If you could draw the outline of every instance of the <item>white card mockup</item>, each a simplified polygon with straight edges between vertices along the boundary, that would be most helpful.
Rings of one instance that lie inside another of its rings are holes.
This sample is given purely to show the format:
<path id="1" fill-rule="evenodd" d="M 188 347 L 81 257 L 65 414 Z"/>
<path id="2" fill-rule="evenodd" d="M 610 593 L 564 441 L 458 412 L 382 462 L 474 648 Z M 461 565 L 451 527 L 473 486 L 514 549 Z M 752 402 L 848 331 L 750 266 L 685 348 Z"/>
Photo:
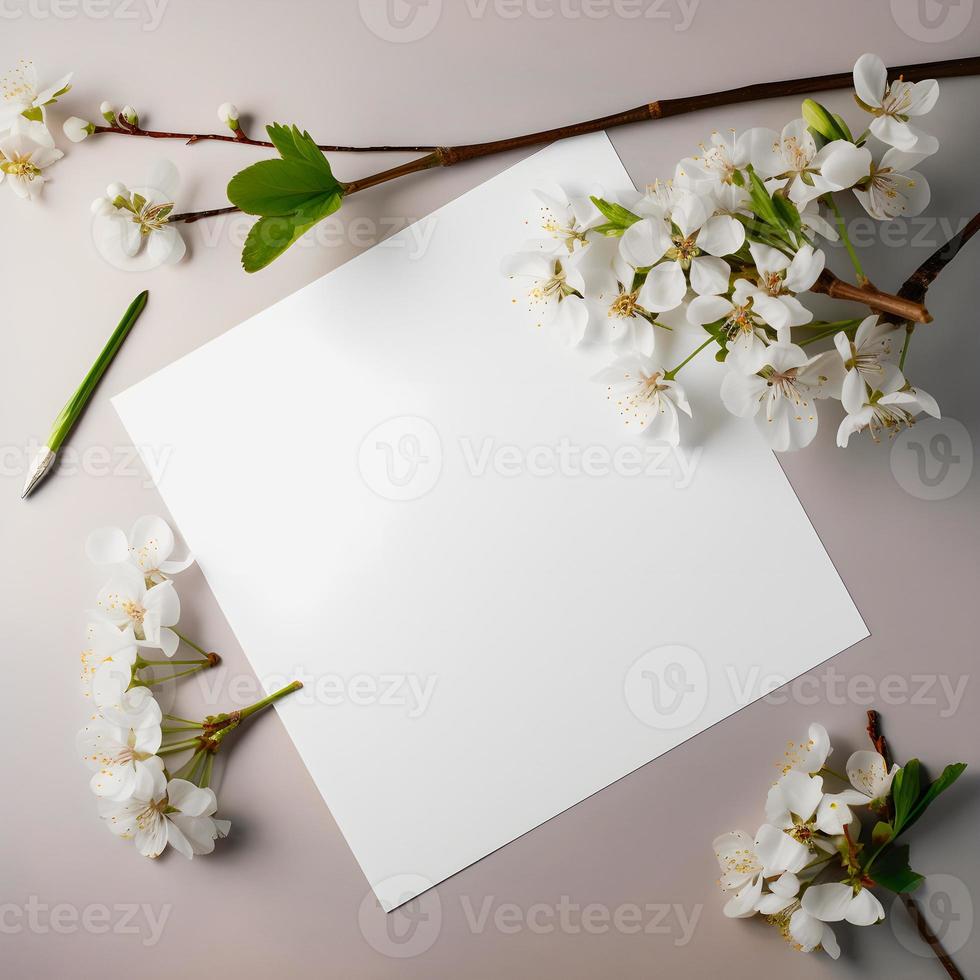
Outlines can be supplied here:
<path id="1" fill-rule="evenodd" d="M 750 422 L 729 417 L 718 401 L 721 366 L 706 352 L 681 373 L 696 418 L 682 419 L 684 448 L 673 452 L 624 427 L 599 384 L 589 380 L 616 352 L 596 345 L 569 351 L 531 323 L 520 285 L 500 275 L 500 259 L 535 234 L 532 189 L 552 183 L 625 192 L 633 186 L 604 133 L 552 145 L 125 392 L 113 400 L 133 441 L 148 459 L 167 459 L 158 487 L 261 681 L 270 690 L 297 675 L 307 686 L 276 707 L 383 908 L 394 908 L 869 634 L 775 458 Z M 659 332 L 657 354 L 675 364 L 701 341 L 696 329 Z"/>

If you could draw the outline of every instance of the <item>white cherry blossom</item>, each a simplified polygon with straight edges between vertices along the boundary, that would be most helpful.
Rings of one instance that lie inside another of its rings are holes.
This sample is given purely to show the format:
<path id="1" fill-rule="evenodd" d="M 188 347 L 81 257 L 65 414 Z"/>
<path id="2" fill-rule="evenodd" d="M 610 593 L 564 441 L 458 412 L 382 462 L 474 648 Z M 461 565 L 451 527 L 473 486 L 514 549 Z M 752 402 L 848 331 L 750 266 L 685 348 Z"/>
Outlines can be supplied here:
<path id="1" fill-rule="evenodd" d="M 903 386 L 904 378 L 897 365 L 888 359 L 892 356 L 897 329 L 895 325 L 883 320 L 876 314 L 864 319 L 858 327 L 852 341 L 843 330 L 835 335 L 834 342 L 845 372 L 840 385 L 833 384 L 829 390 L 832 395 L 840 398 L 846 411 L 850 413 L 859 412 L 866 402 L 870 391 L 881 390 L 897 390 Z"/>
<path id="2" fill-rule="evenodd" d="M 675 447 L 679 444 L 679 411 L 691 417 L 692 412 L 684 390 L 678 382 L 665 378 L 666 370 L 651 358 L 635 353 L 617 359 L 610 365 L 593 379 L 607 385 L 608 399 L 612 401 L 627 425 L 639 431 L 648 431 L 653 439 L 662 440 Z"/>
<path id="3" fill-rule="evenodd" d="M 182 778 L 167 781 L 162 760 L 154 756 L 143 769 L 130 797 L 124 800 L 101 800 L 99 806 L 100 814 L 112 833 L 125 839 L 132 839 L 140 853 L 151 858 L 158 857 L 169 844 L 190 860 L 196 855 L 212 853 L 216 838 L 227 836 L 231 826 L 228 821 L 213 819 L 218 804 L 213 789 L 198 787 Z"/>
<path id="4" fill-rule="evenodd" d="M 0 77 L 0 134 L 7 132 L 18 118 L 24 118 L 24 112 L 35 117 L 34 121 L 42 121 L 45 107 L 54 102 L 71 88 L 72 73 L 68 73 L 51 84 L 42 86 L 39 82 L 37 71 L 32 61 L 21 60 L 16 67 L 10 70 Z"/>
<path id="5" fill-rule="evenodd" d="M 521 280 L 528 285 L 526 293 L 529 311 L 537 317 L 536 326 L 541 326 L 556 334 L 562 345 L 571 346 L 580 343 L 585 334 L 589 317 L 583 294 L 585 288 L 584 279 L 572 260 L 540 252 L 528 251 L 513 254 L 503 259 L 502 270 L 504 275 Z"/>
<path id="6" fill-rule="evenodd" d="M 192 556 L 179 560 L 171 560 L 171 555 L 175 546 L 174 535 L 168 523 L 158 516 L 148 515 L 139 518 L 134 524 L 128 536 L 122 529 L 115 527 L 100 528 L 90 533 L 85 546 L 88 557 L 95 564 L 100 566 L 131 563 L 140 569 L 147 581 L 157 583 L 188 568 L 194 561 Z"/>
<path id="7" fill-rule="evenodd" d="M 545 238 L 532 238 L 525 246 L 526 250 L 541 249 L 548 252 L 570 255 L 589 245 L 588 231 L 603 221 L 603 217 L 588 195 L 569 194 L 562 186 L 555 185 L 546 189 L 536 189 L 534 193 L 539 202 L 539 208 L 533 221 L 545 234 Z"/>
<path id="8" fill-rule="evenodd" d="M 914 168 L 925 156 L 921 153 L 913 153 L 891 147 L 877 164 L 873 162 L 869 179 L 854 189 L 855 195 L 869 215 L 879 220 L 886 220 L 898 217 L 912 217 L 921 214 L 929 204 L 931 192 L 927 179 Z"/>
<path id="9" fill-rule="evenodd" d="M 837 446 L 846 448 L 852 434 L 868 429 L 873 440 L 877 442 L 883 432 L 893 436 L 913 424 L 917 415 L 922 412 L 939 419 L 941 414 L 935 399 L 925 391 L 914 387 L 899 376 L 881 389 L 868 393 L 862 405 L 855 411 L 850 411 L 840 424 L 837 435 Z"/>
<path id="10" fill-rule="evenodd" d="M 734 304 L 742 307 L 751 302 L 753 312 L 778 331 L 790 327 L 803 325 L 811 321 L 814 315 L 796 298 L 796 294 L 809 290 L 819 277 L 825 267 L 825 254 L 820 250 L 815 250 L 809 245 L 803 245 L 792 258 L 779 250 L 763 244 L 751 242 L 749 248 L 757 271 L 753 281 L 743 278 L 737 279 L 734 289 Z"/>
<path id="11" fill-rule="evenodd" d="M 888 82 L 887 69 L 880 57 L 873 54 L 863 54 L 854 66 L 854 86 L 858 103 L 875 117 L 869 126 L 871 133 L 883 142 L 900 150 L 915 151 L 928 155 L 938 150 L 938 140 L 911 124 L 909 120 L 926 114 L 934 108 L 939 96 L 939 83 L 933 79 L 912 83 L 899 79 Z"/>
<path id="12" fill-rule="evenodd" d="M 147 588 L 143 573 L 136 566 L 123 564 L 116 567 L 110 579 L 99 593 L 98 608 L 100 614 L 121 628 L 131 626 L 139 645 L 162 649 L 166 656 L 172 657 L 179 643 L 179 638 L 172 628 L 179 621 L 180 603 L 172 582 L 168 580 Z"/>
<path id="13" fill-rule="evenodd" d="M 727 409 L 738 417 L 755 417 L 758 426 L 774 450 L 784 451 L 802 448 L 809 444 L 816 434 L 818 423 L 815 399 L 821 396 L 821 368 L 827 364 L 827 353 L 809 359 L 801 347 L 790 343 L 778 342 L 765 349 L 765 361 L 757 373 L 747 374 L 734 370 L 727 372 L 721 384 L 721 398 Z"/>
<path id="14" fill-rule="evenodd" d="M 86 627 L 86 644 L 81 656 L 81 677 L 83 694 L 98 706 L 114 705 L 119 703 L 132 678 L 132 668 L 138 654 L 138 647 L 132 626 L 128 625 L 121 629 L 113 623 L 98 616 L 92 616 Z"/>
<path id="15" fill-rule="evenodd" d="M 755 168 L 761 177 L 779 179 L 790 200 L 800 208 L 824 194 L 852 187 L 870 174 L 872 158 L 870 150 L 845 140 L 831 141 L 818 150 L 816 142 L 805 120 L 800 117 L 787 125 L 780 134 L 772 132 L 767 146 L 755 154 Z"/>
<path id="16" fill-rule="evenodd" d="M 621 238 L 620 253 L 624 261 L 635 269 L 651 267 L 639 292 L 639 302 L 645 309 L 657 312 L 673 310 L 684 301 L 689 287 L 700 295 L 720 294 L 728 290 L 731 267 L 722 257 L 738 251 L 745 239 L 745 228 L 729 214 L 714 215 L 712 201 L 682 189 L 668 214 L 646 216 L 626 230 Z"/>
<path id="17" fill-rule="evenodd" d="M 34 200 L 40 197 L 44 185 L 49 179 L 44 171 L 63 157 L 62 151 L 54 148 L 47 133 L 42 123 L 31 124 L 18 117 L 11 122 L 8 134 L 0 139 L 0 181 L 5 181 L 18 198 Z"/>
<path id="18" fill-rule="evenodd" d="M 93 772 L 89 786 L 97 796 L 120 800 L 128 799 L 133 793 L 146 763 L 154 757 L 161 744 L 161 709 L 146 687 L 136 687 L 124 694 L 119 705 L 104 705 L 78 734 L 76 744 L 82 759 Z"/>

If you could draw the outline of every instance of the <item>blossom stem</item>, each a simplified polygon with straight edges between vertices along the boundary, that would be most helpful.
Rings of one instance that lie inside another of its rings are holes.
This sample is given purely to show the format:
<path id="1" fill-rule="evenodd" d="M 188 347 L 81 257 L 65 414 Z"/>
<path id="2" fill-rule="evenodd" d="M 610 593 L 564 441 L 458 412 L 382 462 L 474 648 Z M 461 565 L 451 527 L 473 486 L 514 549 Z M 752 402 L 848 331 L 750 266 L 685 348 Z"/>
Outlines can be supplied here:
<path id="1" fill-rule="evenodd" d="M 910 322 L 906 327 L 906 333 L 899 359 L 899 370 L 904 370 L 905 363 L 914 329 L 914 324 Z"/>
<path id="2" fill-rule="evenodd" d="M 185 751 L 199 745 L 199 740 L 194 738 L 162 746 L 158 749 L 156 754 L 162 756 Z"/>
<path id="3" fill-rule="evenodd" d="M 823 198 L 835 215 L 839 231 L 857 276 L 859 285 L 863 286 L 867 285 L 868 281 L 859 258 L 847 232 L 847 225 L 842 213 L 832 193 L 827 193 Z"/>
<path id="4" fill-rule="evenodd" d="M 677 373 L 700 353 L 713 342 L 717 342 L 713 336 L 710 337 L 690 354 L 673 369 L 664 373 L 664 380 L 674 380 Z"/>
<path id="5" fill-rule="evenodd" d="M 858 319 L 852 319 L 833 322 L 822 326 L 819 332 L 803 340 L 799 341 L 798 346 L 803 347 L 818 341 L 842 331 L 847 332 L 854 330 L 862 321 Z"/>
<path id="6" fill-rule="evenodd" d="M 303 684 L 299 681 L 293 681 L 288 685 L 247 707 L 241 710 L 238 714 L 241 721 L 262 710 L 287 695 L 302 688 Z"/>
<path id="7" fill-rule="evenodd" d="M 185 643 L 205 657 L 209 657 L 209 653 L 199 645 L 178 631 L 173 629 L 173 632 L 177 635 L 179 639 Z"/>
<path id="8" fill-rule="evenodd" d="M 197 780 L 198 785 L 203 788 L 209 786 L 212 777 L 215 757 L 214 753 L 206 752 L 203 766 Z"/>
<path id="9" fill-rule="evenodd" d="M 201 727 L 201 722 L 183 718 L 170 714 L 164 714 L 163 717 L 169 720 L 196 727 Z"/>
<path id="10" fill-rule="evenodd" d="M 824 765 L 820 771 L 820 774 L 828 774 L 846 783 L 849 781 L 846 776 Z"/>
<path id="11" fill-rule="evenodd" d="M 199 748 L 189 760 L 178 770 L 173 774 L 173 778 L 177 778 L 188 779 L 197 767 L 200 762 L 200 758 L 204 753 L 204 749 Z"/>
<path id="12" fill-rule="evenodd" d="M 202 725 L 196 725 L 194 726 L 164 726 L 161 730 L 164 735 L 173 734 L 178 734 L 190 732 L 198 732 L 202 730 Z"/>
<path id="13" fill-rule="evenodd" d="M 907 893 L 900 893 L 899 897 L 923 941 L 927 943 L 952 980 L 964 980 L 963 976 L 932 930 L 912 896 Z"/>
<path id="14" fill-rule="evenodd" d="M 273 149 L 274 145 L 271 141 L 250 139 L 240 128 L 235 134 L 189 133 L 148 130 L 126 124 L 124 120 L 114 125 L 94 125 L 93 134 L 112 134 L 142 137 L 156 139 L 169 139 L 182 140 L 189 144 L 206 141 L 228 142 Z M 326 144 L 317 146 L 323 152 L 377 153 L 400 152 L 422 153 L 431 151 L 435 147 L 418 145 L 404 146 L 351 146 Z"/>
<path id="15" fill-rule="evenodd" d="M 141 682 L 142 686 L 151 687 L 189 675 L 211 666 L 210 662 L 204 661 L 183 671 L 179 671 L 168 676 Z"/>

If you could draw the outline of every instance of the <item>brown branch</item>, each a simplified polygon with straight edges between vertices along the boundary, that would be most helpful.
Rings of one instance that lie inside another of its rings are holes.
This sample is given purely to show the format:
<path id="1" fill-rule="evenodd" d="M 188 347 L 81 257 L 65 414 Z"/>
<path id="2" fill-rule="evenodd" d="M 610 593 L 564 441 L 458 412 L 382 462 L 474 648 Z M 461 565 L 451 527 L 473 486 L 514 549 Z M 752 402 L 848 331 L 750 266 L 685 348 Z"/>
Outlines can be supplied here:
<path id="1" fill-rule="evenodd" d="M 927 943 L 952 980 L 964 980 L 963 976 L 932 930 L 915 901 L 908 893 L 900 893 L 900 898 L 918 932 L 921 939 Z"/>
<path id="2" fill-rule="evenodd" d="M 231 205 L 225 207 L 199 211 L 187 212 L 171 215 L 168 219 L 169 223 L 183 222 L 187 224 L 190 224 L 202 219 L 220 215 L 238 212 L 240 210 L 237 206 Z"/>
<path id="3" fill-rule="evenodd" d="M 832 298 L 863 303 L 873 310 L 891 314 L 905 321 L 924 323 L 932 322 L 932 318 L 923 304 L 901 296 L 881 292 L 869 284 L 865 286 L 857 286 L 840 279 L 826 268 L 811 288 L 811 291 L 828 295 Z"/>
<path id="4" fill-rule="evenodd" d="M 957 256 L 960 251 L 980 229 L 980 213 L 977 213 L 961 231 L 938 249 L 909 276 L 897 294 L 901 297 L 920 302 L 924 299 L 930 286 L 948 264 Z"/>
<path id="5" fill-rule="evenodd" d="M 888 746 L 884 736 L 881 730 L 881 715 L 875 710 L 871 709 L 867 711 L 867 733 L 875 749 L 885 760 L 886 769 L 890 770 L 892 763 Z"/>
<path id="6" fill-rule="evenodd" d="M 963 976 L 932 930 L 912 896 L 906 892 L 898 894 L 921 939 L 928 944 L 952 980 L 964 980 Z M 891 770 L 892 760 L 888 745 L 881 728 L 881 716 L 875 709 L 867 710 L 867 733 L 875 749 L 884 758 L 886 770 Z M 921 295 L 928 287 L 927 281 Z"/>
<path id="7" fill-rule="evenodd" d="M 127 124 L 121 118 L 116 125 L 94 125 L 93 134 L 113 134 L 144 137 L 154 139 L 169 139 L 182 140 L 189 144 L 205 141 L 229 142 L 267 148 L 274 148 L 272 141 L 251 139 L 240 129 L 232 134 L 222 134 L 206 133 L 202 134 L 149 130 Z M 424 153 L 433 150 L 433 146 L 414 145 L 410 146 L 351 146 L 324 144 L 317 144 L 320 150 L 326 152 L 370 153 L 399 152 Z"/>

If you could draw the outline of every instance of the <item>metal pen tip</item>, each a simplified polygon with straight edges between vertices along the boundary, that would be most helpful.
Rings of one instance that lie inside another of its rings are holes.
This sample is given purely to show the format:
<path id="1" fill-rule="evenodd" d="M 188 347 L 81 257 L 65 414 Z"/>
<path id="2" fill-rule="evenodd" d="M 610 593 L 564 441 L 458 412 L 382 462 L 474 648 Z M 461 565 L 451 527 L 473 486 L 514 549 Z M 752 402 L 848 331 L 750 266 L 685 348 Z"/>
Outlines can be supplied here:
<path id="1" fill-rule="evenodd" d="M 33 461 L 25 482 L 20 499 L 25 499 L 36 487 L 50 470 L 52 464 L 56 457 L 56 453 L 46 446 L 38 452 Z"/>

